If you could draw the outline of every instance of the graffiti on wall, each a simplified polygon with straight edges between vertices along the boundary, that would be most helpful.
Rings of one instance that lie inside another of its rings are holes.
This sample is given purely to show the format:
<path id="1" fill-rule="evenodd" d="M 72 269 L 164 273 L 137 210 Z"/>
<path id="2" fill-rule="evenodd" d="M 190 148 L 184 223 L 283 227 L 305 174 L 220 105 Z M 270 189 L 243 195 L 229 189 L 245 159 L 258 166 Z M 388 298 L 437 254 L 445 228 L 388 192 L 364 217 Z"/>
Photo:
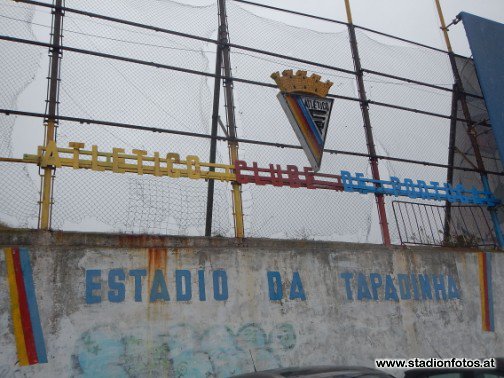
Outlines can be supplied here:
<path id="1" fill-rule="evenodd" d="M 189 377 L 223 377 L 255 370 L 254 366 L 258 369 L 265 369 L 282 367 L 283 358 L 296 347 L 297 337 L 294 326 L 289 323 L 280 323 L 268 328 L 256 323 L 245 324 L 234 330 L 228 326 L 216 325 L 202 330 L 186 323 L 174 325 L 166 329 L 160 328 L 140 328 L 121 333 L 114 325 L 101 325 L 84 332 L 77 341 L 72 356 L 73 375 L 94 377 L 99 376 L 106 370 L 108 376 L 123 377 L 158 376 Z"/>

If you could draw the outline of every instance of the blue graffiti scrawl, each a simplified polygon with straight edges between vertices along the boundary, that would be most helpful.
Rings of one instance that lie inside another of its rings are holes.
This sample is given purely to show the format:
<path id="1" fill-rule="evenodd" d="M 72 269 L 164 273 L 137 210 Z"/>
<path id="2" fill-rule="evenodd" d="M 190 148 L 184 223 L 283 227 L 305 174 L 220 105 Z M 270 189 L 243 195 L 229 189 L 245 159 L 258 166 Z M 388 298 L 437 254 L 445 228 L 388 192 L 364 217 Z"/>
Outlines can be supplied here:
<path id="1" fill-rule="evenodd" d="M 255 323 L 250 323 L 239 327 L 234 333 L 231 327 L 216 325 L 203 330 L 187 324 L 179 324 L 168 328 L 166 332 L 153 334 L 147 328 L 140 328 L 123 333 L 113 326 L 107 325 L 96 327 L 83 333 L 76 343 L 72 359 L 73 375 L 96 378 L 102 376 L 127 377 L 156 376 L 185 377 L 224 377 L 254 370 L 254 365 L 261 369 L 281 367 L 283 356 L 295 348 L 297 336 L 294 327 L 287 323 L 277 324 L 267 333 L 262 326 Z"/>

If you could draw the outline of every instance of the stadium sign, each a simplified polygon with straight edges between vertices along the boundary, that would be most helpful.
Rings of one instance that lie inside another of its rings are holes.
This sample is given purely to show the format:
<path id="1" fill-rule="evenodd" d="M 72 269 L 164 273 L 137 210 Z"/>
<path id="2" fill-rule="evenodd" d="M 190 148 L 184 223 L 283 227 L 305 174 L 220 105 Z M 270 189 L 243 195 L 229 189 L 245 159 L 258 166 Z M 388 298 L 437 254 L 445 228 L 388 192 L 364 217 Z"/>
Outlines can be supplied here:
<path id="1" fill-rule="evenodd" d="M 352 174 L 347 171 L 342 171 L 338 174 L 316 173 L 312 167 L 305 167 L 301 169 L 294 165 L 288 165 L 284 168 L 277 164 L 271 164 L 267 167 L 259 167 L 255 161 L 250 165 L 238 159 L 233 165 L 202 162 L 198 156 L 188 154 L 183 160 L 178 153 L 169 152 L 162 155 L 158 151 L 150 154 L 146 151 L 133 149 L 131 153 L 127 153 L 121 148 L 113 148 L 110 152 L 99 151 L 97 146 L 93 145 L 90 150 L 85 150 L 85 143 L 71 142 L 67 148 L 58 147 L 52 140 L 46 147 L 39 146 L 37 155 L 24 154 L 23 162 L 36 164 L 43 168 L 50 167 L 54 168 L 69 167 L 76 169 L 90 169 L 96 171 L 111 171 L 115 173 L 135 173 L 141 175 L 167 176 L 173 178 L 212 179 L 243 184 L 252 183 L 258 185 L 287 186 L 293 188 L 321 189 L 351 192 L 357 192 L 363 194 L 374 193 L 398 197 L 398 196 L 431 200 L 483 205 L 493 207 L 502 203 L 491 192 L 477 190 L 476 188 L 468 189 L 461 185 L 453 186 L 436 182 L 415 181 L 407 178 L 401 181 L 398 177 L 392 177 L 388 180 L 374 180 L 366 177 L 361 173 Z"/>

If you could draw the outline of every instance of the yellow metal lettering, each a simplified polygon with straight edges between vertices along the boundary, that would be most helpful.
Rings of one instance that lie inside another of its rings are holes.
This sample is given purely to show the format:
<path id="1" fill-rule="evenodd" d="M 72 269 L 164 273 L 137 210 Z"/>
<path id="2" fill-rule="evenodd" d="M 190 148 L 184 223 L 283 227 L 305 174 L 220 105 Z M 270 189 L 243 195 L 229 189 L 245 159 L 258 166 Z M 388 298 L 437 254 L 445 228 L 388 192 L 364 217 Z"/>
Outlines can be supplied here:
<path id="1" fill-rule="evenodd" d="M 105 168 L 99 165 L 98 154 L 98 149 L 96 145 L 93 145 L 92 148 L 92 158 L 91 169 L 95 171 L 104 171 L 105 169 Z"/>
<path id="2" fill-rule="evenodd" d="M 76 169 L 90 169 L 94 171 L 112 171 L 116 173 L 129 173 L 148 174 L 160 177 L 166 175 L 173 178 L 186 177 L 192 179 L 212 179 L 224 181 L 236 181 L 236 176 L 231 165 L 202 162 L 197 155 L 189 155 L 182 161 L 178 153 L 168 153 L 165 159 L 160 157 L 160 152 L 154 152 L 150 157 L 147 151 L 134 149 L 131 154 L 126 154 L 123 148 L 112 148 L 112 152 L 99 151 L 99 147 L 93 144 L 89 150 L 85 150 L 85 144 L 80 142 L 69 142 L 69 148 L 57 148 L 56 142 L 48 142 L 47 147 L 39 146 L 36 155 L 23 155 L 23 161 L 38 164 L 41 168 L 72 167 Z M 209 167 L 215 167 L 214 171 L 210 171 Z"/>
<path id="3" fill-rule="evenodd" d="M 143 175 L 143 156 L 147 155 L 147 151 L 135 149 L 132 150 L 133 154 L 137 155 L 137 172 L 139 175 Z"/>
<path id="4" fill-rule="evenodd" d="M 187 155 L 186 160 L 187 172 L 188 178 L 195 179 L 200 179 L 201 177 L 201 170 L 199 157 L 194 155 Z"/>
<path id="5" fill-rule="evenodd" d="M 120 148 L 113 148 L 112 151 L 112 171 L 116 173 L 124 173 L 125 171 L 126 170 L 120 168 L 120 165 L 123 165 L 125 162 L 124 158 L 119 156 L 120 153 L 124 153 L 125 151 L 124 149 Z"/>
<path id="6" fill-rule="evenodd" d="M 69 142 L 69 145 L 72 149 L 73 147 L 73 167 L 74 169 L 78 169 L 80 168 L 79 163 L 80 149 L 85 147 L 85 145 L 84 143 L 74 142 Z"/>
<path id="7" fill-rule="evenodd" d="M 173 164 L 180 164 L 180 155 L 176 153 L 168 153 L 166 158 L 167 162 L 168 176 L 175 178 L 181 177 L 180 176 L 180 171 L 179 169 L 175 169 L 173 168 Z"/>
<path id="8" fill-rule="evenodd" d="M 55 141 L 54 142 L 53 140 L 48 143 L 44 153 L 42 157 L 41 166 L 42 167 L 53 166 L 59 168 L 61 167 L 61 162 L 58 151 Z"/>
<path id="9" fill-rule="evenodd" d="M 162 176 L 162 173 L 160 167 L 160 157 L 159 152 L 155 152 L 154 155 L 154 175 L 157 176 Z"/>

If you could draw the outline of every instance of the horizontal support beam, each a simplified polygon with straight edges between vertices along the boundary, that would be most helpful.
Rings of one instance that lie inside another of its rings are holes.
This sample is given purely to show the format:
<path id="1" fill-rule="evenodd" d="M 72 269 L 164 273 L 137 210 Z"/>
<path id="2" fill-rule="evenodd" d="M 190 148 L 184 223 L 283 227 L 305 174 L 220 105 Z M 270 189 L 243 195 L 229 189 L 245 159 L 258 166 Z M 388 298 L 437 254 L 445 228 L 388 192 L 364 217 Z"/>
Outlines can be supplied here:
<path id="1" fill-rule="evenodd" d="M 133 124 L 129 124 L 116 122 L 69 116 L 58 115 L 54 118 L 61 121 L 73 122 L 83 124 L 92 124 L 110 127 L 114 127 L 134 130 L 155 132 L 207 139 L 212 139 L 212 135 L 169 129 L 165 129 Z M 239 138 L 233 139 L 240 143 L 273 147 L 278 148 L 284 148 L 302 150 L 301 145 L 296 145 Z M 441 168 L 449 168 L 449 165 L 417 160 L 400 158 L 381 155 L 375 156 L 379 159 Z M 0 112 L 7 115 L 24 116 L 40 118 L 46 118 L 45 114 L 39 113 L 0 108 Z M 370 158 L 370 154 L 349 151 L 330 149 L 324 149 L 325 153 L 336 155 L 343 155 Z M 500 176 L 504 176 L 504 172 L 481 170 L 464 167 L 452 166 L 453 169 L 462 171 L 484 173 Z M 215 139 L 222 141 L 229 141 L 230 137 L 216 136 Z"/>

